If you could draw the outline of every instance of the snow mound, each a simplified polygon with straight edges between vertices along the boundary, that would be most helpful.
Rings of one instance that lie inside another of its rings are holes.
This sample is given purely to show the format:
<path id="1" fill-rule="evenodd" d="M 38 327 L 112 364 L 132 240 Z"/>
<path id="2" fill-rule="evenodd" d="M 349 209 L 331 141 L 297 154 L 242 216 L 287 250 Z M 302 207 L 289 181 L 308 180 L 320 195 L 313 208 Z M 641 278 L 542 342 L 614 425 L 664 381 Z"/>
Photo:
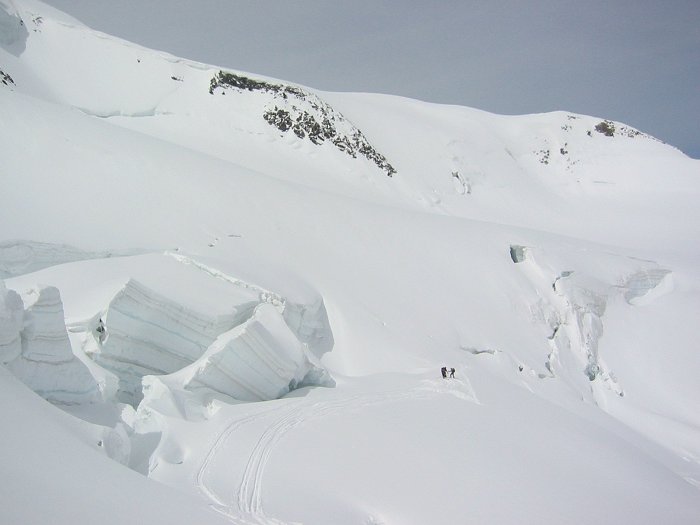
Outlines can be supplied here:
<path id="1" fill-rule="evenodd" d="M 97 383 L 86 366 L 73 354 L 64 322 L 64 313 L 59 291 L 54 287 L 39 287 L 28 292 L 23 298 L 26 308 L 24 315 L 24 326 L 21 332 L 21 354 L 6 365 L 10 370 L 31 389 L 50 402 L 58 404 L 71 404 L 95 402 L 101 400 L 101 394 Z M 4 301 L 12 305 L 12 319 L 16 322 L 18 311 L 16 307 L 16 295 L 6 292 Z"/>

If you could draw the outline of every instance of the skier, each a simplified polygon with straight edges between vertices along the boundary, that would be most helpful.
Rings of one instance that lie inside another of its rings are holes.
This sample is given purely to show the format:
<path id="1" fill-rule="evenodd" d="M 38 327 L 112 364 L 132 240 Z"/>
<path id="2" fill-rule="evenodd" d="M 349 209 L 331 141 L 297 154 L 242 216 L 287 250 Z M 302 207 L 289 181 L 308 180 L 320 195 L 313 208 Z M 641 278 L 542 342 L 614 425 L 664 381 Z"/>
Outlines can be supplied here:
<path id="1" fill-rule="evenodd" d="M 450 370 L 450 378 L 454 378 L 455 370 L 455 369 L 453 366 Z"/>
<path id="2" fill-rule="evenodd" d="M 444 365 L 441 369 L 442 376 L 443 378 L 447 378 L 447 369 Z"/>

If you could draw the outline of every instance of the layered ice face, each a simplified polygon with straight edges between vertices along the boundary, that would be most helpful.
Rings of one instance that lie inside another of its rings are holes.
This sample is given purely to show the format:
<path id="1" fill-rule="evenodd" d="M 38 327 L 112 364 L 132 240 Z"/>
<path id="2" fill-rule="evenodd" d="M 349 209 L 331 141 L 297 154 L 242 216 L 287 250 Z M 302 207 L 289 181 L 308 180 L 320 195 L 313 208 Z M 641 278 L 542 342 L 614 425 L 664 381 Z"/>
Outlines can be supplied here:
<path id="1" fill-rule="evenodd" d="M 24 317 L 24 311 L 22 301 L 19 295 L 15 291 L 6 289 L 3 281 L 0 281 L 0 360 L 4 364 L 11 362 L 21 354 L 21 333 Z"/>
<path id="2" fill-rule="evenodd" d="M 101 333 L 99 323 L 95 328 L 99 346 L 92 355 L 96 362 L 119 377 L 118 397 L 122 402 L 137 405 L 141 397 L 141 378 L 147 375 L 157 375 L 170 374 L 195 362 L 217 338 L 221 334 L 243 322 L 252 312 L 257 303 L 257 297 L 251 293 L 243 293 L 233 298 L 230 312 L 224 313 L 198 311 L 189 305 L 179 303 L 160 294 L 131 278 L 110 302 L 105 315 Z"/>
<path id="3" fill-rule="evenodd" d="M 169 253 L 117 258 L 93 259 L 61 266 L 40 273 L 41 277 L 60 283 L 68 292 L 71 341 L 67 334 L 62 299 L 57 287 L 32 288 L 22 296 L 2 286 L 0 297 L 0 355 L 11 370 L 41 396 L 58 403 L 106 401 L 124 403 L 136 408 L 144 397 L 144 385 L 153 399 L 154 385 L 163 383 L 172 396 L 193 400 L 215 395 L 228 402 L 273 400 L 300 386 L 334 384 L 318 358 L 333 347 L 333 338 L 322 297 L 309 291 L 292 298 L 234 277 L 194 259 Z M 90 301 L 85 301 L 85 289 L 94 289 Z M 24 276 L 16 285 L 31 281 L 32 276 Z M 64 276 L 82 275 L 78 284 L 74 277 L 64 280 Z M 81 363 L 73 350 L 90 366 Z"/>
<path id="4" fill-rule="evenodd" d="M 72 404 L 93 402 L 101 399 L 101 395 L 97 382 L 88 369 L 73 353 L 64 322 L 63 307 L 59 291 L 54 287 L 39 287 L 29 290 L 22 298 L 15 292 L 5 289 L 4 284 L 0 289 L 0 341 L 3 356 L 3 360 L 9 370 L 34 391 L 49 401 L 58 404 Z"/>

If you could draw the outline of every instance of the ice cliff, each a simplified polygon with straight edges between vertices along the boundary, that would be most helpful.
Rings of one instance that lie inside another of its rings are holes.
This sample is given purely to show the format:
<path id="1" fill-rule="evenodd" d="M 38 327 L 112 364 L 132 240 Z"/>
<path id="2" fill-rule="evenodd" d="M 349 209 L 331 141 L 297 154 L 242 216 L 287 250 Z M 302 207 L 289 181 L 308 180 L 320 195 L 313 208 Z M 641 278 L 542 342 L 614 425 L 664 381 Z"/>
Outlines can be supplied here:
<path id="1" fill-rule="evenodd" d="M 219 336 L 199 360 L 182 372 L 184 378 L 183 388 L 190 390 L 205 389 L 219 392 L 242 401 L 258 401 L 278 398 L 299 386 L 325 384 L 331 382 L 327 372 L 318 366 L 306 346 L 297 339 L 277 310 L 269 304 L 261 304 L 256 309 L 252 317 L 243 324 Z"/>
<path id="2" fill-rule="evenodd" d="M 5 289 L 4 284 L 0 289 L 0 347 L 2 358 L 8 369 L 34 391 L 49 401 L 58 404 L 88 403 L 100 400 L 101 394 L 97 383 L 88 369 L 73 353 L 64 322 L 64 313 L 59 291 L 54 287 L 40 287 L 29 291 L 21 298 L 16 292 Z"/>
<path id="3" fill-rule="evenodd" d="M 335 382 L 309 351 L 307 346 L 298 340 L 276 308 L 268 304 L 260 304 L 251 318 L 241 325 L 220 335 L 217 339 L 197 361 L 173 374 L 160 376 L 147 376 L 143 378 L 144 399 L 139 406 L 140 425 L 148 427 L 153 412 L 194 421 L 206 418 L 214 397 L 229 403 L 233 400 L 247 402 L 277 399 L 295 389 L 305 386 L 333 386 Z"/>
<path id="4" fill-rule="evenodd" d="M 318 360 L 333 347 L 333 336 L 322 297 L 312 290 L 293 285 L 285 295 L 242 280 L 190 257 L 165 253 L 122 258 L 112 258 L 74 263 L 101 269 L 94 273 L 99 281 L 119 281 L 125 273 L 132 276 L 120 287 L 106 286 L 104 292 L 70 324 L 74 346 L 79 345 L 105 375 L 105 396 L 137 408 L 143 397 L 144 389 L 162 380 L 176 397 L 189 396 L 188 392 L 205 391 L 222 395 L 229 401 L 254 401 L 275 399 L 302 385 L 333 384 Z M 12 353 L 13 331 L 9 328 L 2 333 L 6 354 Z M 4 315 L 10 328 L 10 306 Z M 14 297 L 9 292 L 6 302 L 11 305 Z"/>
<path id="5" fill-rule="evenodd" d="M 124 402 L 137 405 L 141 397 L 141 378 L 146 375 L 156 374 L 160 375 L 172 373 L 196 361 L 218 336 L 244 321 L 251 313 L 257 302 L 254 294 L 246 294 L 232 299 L 231 310 L 226 316 L 200 312 L 161 295 L 131 278 L 112 300 L 104 317 L 106 337 L 92 357 L 98 364 L 117 375 L 120 380 L 118 398 Z"/>
<path id="6" fill-rule="evenodd" d="M 646 304 L 673 289 L 672 272 L 652 262 L 608 254 L 593 255 L 584 251 L 578 252 L 511 245 L 511 257 L 533 285 L 538 299 L 529 305 L 532 322 L 542 325 L 547 334 L 548 354 L 545 361 L 546 372 L 542 377 L 549 375 L 560 378 L 586 399 L 595 402 L 599 399 L 598 388 L 604 388 L 624 397 L 624 389 L 600 352 L 600 343 L 603 336 L 609 305 L 622 300 L 633 307 Z M 584 268 L 597 268 L 596 273 Z"/>
<path id="7" fill-rule="evenodd" d="M 0 360 L 3 364 L 7 364 L 17 358 L 21 353 L 21 333 L 24 317 L 24 313 L 23 304 L 20 296 L 15 291 L 6 289 L 3 281 L 0 281 Z"/>

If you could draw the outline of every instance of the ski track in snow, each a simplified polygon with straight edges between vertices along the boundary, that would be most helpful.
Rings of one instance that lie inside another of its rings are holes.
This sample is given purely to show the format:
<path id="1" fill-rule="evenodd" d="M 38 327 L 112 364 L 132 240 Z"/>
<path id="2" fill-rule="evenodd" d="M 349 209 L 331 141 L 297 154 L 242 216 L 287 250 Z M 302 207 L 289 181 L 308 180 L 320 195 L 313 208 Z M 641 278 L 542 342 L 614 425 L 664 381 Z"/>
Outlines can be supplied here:
<path id="1" fill-rule="evenodd" d="M 303 400 L 290 400 L 284 405 L 257 412 L 232 421 L 215 439 L 196 475 L 196 483 L 198 490 L 209 499 L 213 509 L 241 523 L 252 523 L 260 525 L 289 525 L 289 523 L 266 515 L 263 506 L 264 471 L 276 447 L 290 431 L 310 420 L 338 413 L 354 407 L 364 407 L 405 400 L 425 399 L 438 395 L 449 394 L 468 401 L 480 404 L 469 381 L 460 379 L 447 381 L 441 380 L 423 380 L 420 385 L 411 390 L 389 391 L 360 394 L 337 400 L 308 402 Z M 207 478 L 212 468 L 212 463 L 217 454 L 225 447 L 229 439 L 237 430 L 246 425 L 273 416 L 277 417 L 262 433 L 251 451 L 235 495 L 223 496 L 207 484 Z"/>
<path id="2" fill-rule="evenodd" d="M 232 421 L 214 440 L 205 458 L 197 472 L 195 480 L 196 487 L 212 502 L 211 507 L 218 512 L 233 518 L 236 516 L 230 512 L 230 505 L 226 503 L 212 490 L 207 485 L 205 481 L 205 477 L 210 467 L 211 462 L 218 452 L 226 442 L 232 433 L 241 427 L 258 419 L 270 413 L 282 410 L 286 406 L 277 406 L 270 409 L 256 412 Z"/>

